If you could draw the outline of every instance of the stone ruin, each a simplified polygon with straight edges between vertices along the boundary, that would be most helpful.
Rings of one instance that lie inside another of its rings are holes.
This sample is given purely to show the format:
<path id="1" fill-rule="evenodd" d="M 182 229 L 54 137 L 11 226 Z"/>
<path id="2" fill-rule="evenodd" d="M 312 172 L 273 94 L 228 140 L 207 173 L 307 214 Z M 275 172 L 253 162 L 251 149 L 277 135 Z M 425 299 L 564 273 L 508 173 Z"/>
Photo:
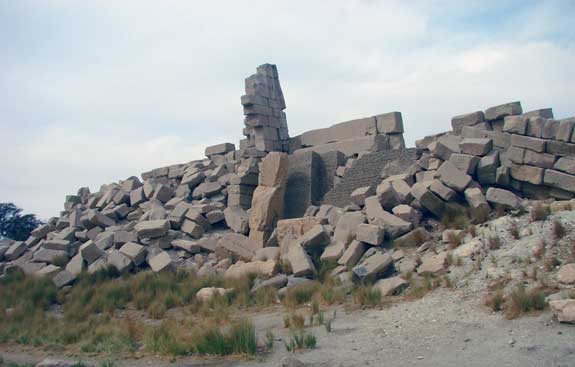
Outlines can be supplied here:
<path id="1" fill-rule="evenodd" d="M 266 64 L 257 68 L 257 73 L 246 79 L 246 95 L 241 97 L 245 118 L 244 138 L 237 151 L 234 144 L 226 143 L 206 148 L 205 159 L 160 168 L 114 183 L 102 185 L 96 193 L 82 187 L 76 194 L 67 196 L 62 213 L 36 229 L 26 241 L 0 243 L 0 272 L 5 274 L 18 269 L 28 274 L 51 278 L 58 287 L 69 287 L 83 270 L 92 273 L 111 266 L 121 273 L 149 269 L 156 272 L 179 268 L 192 270 L 201 275 L 243 276 L 252 273 L 258 274 L 257 289 L 270 285 L 283 290 L 314 278 L 321 261 L 336 265 L 331 274 L 344 284 L 358 280 L 379 282 L 386 294 L 406 284 L 395 274 L 412 271 L 421 275 L 441 272 L 446 267 L 446 253 L 431 256 L 421 264 L 402 256 L 401 247 L 419 247 L 418 252 L 425 253 L 438 222 L 449 210 L 462 208 L 471 212 L 473 220 L 489 214 L 490 209 L 517 210 L 523 208 L 524 198 L 570 200 L 575 196 L 575 118 L 556 120 L 551 109 L 523 112 L 520 102 L 513 102 L 452 118 L 453 130 L 418 140 L 415 148 L 404 148 L 402 113 L 392 112 L 340 123 L 289 138 L 283 95 L 276 66 Z"/>

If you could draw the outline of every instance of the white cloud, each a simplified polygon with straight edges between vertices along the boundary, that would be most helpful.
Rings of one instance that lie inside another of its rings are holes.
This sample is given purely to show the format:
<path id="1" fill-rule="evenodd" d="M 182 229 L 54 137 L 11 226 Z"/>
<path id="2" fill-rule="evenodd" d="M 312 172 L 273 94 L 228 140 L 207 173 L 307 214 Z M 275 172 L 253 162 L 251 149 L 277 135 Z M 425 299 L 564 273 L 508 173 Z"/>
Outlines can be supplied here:
<path id="1" fill-rule="evenodd" d="M 451 116 L 514 100 L 521 100 L 525 109 L 553 107 L 558 117 L 574 114 L 571 98 L 575 94 L 574 45 L 547 38 L 568 26 L 570 17 L 547 3 L 536 7 L 518 20 L 508 17 L 516 32 L 494 35 L 500 28 L 469 30 L 459 24 L 450 26 L 451 14 L 472 15 L 487 8 L 486 2 L 471 7 L 454 1 L 427 2 L 383 1 L 295 1 L 285 2 L 253 1 L 248 5 L 235 1 L 211 2 L 172 0 L 159 2 L 143 0 L 78 2 L 69 0 L 25 2 L 28 7 L 16 15 L 22 17 L 19 48 L 0 62 L 0 110 L 5 112 L 0 123 L 8 138 L 0 148 L 0 154 L 11 157 L 0 161 L 0 170 L 12 173 L 0 179 L 0 201 L 12 201 L 44 217 L 57 214 L 65 196 L 88 184 L 94 190 L 101 184 L 164 165 L 200 158 L 206 145 L 241 139 L 243 120 L 239 98 L 243 91 L 243 80 L 262 62 L 277 63 L 287 103 L 288 122 L 292 135 L 348 119 L 395 110 L 403 112 L 408 145 L 423 136 L 449 129 Z M 551 18 L 537 16 L 552 13 Z"/>

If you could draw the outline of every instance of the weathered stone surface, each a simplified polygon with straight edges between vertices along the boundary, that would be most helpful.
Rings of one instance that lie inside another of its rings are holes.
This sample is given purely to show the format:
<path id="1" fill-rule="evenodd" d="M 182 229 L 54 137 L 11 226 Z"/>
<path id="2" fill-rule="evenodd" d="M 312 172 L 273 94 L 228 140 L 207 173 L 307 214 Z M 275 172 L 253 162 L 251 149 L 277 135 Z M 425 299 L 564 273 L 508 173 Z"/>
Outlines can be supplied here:
<path id="1" fill-rule="evenodd" d="M 373 288 L 379 291 L 382 297 L 391 296 L 399 293 L 409 286 L 409 282 L 404 279 L 400 276 L 395 276 L 393 277 L 379 280 L 374 284 Z"/>
<path id="2" fill-rule="evenodd" d="M 561 157 L 555 163 L 553 168 L 556 170 L 562 171 L 569 174 L 574 175 L 575 175 L 575 159 L 565 158 L 567 157 Z"/>
<path id="3" fill-rule="evenodd" d="M 205 215 L 205 216 L 210 225 L 213 225 L 221 222 L 225 220 L 225 216 L 222 210 L 214 210 L 209 212 Z"/>
<path id="4" fill-rule="evenodd" d="M 21 256 L 26 250 L 26 244 L 21 241 L 17 241 L 10 245 L 10 247 L 5 251 L 4 255 L 5 258 L 11 261 L 15 260 Z"/>
<path id="5" fill-rule="evenodd" d="M 223 249 L 229 253 L 233 256 L 239 259 L 246 261 L 250 261 L 253 257 L 255 253 L 259 246 L 253 242 L 247 237 L 243 235 L 235 233 L 229 233 L 222 236 L 218 242 L 218 247 Z"/>
<path id="6" fill-rule="evenodd" d="M 563 284 L 575 284 L 575 265 L 574 263 L 570 263 L 562 266 L 557 273 L 557 281 L 558 281 Z"/>
<path id="7" fill-rule="evenodd" d="M 96 210 L 88 210 L 86 215 L 88 220 L 92 225 L 97 226 L 104 228 L 115 225 L 115 221 L 104 215 L 100 212 Z"/>
<path id="8" fill-rule="evenodd" d="M 490 208 L 480 188 L 467 188 L 464 193 L 465 198 L 469 206 L 473 209 L 480 209 L 484 208 L 487 210 Z"/>
<path id="9" fill-rule="evenodd" d="M 452 128 L 455 134 L 460 134 L 463 126 L 472 126 L 484 122 L 484 113 L 481 111 L 476 111 L 476 112 L 459 115 L 452 118 L 451 122 Z"/>
<path id="10" fill-rule="evenodd" d="M 316 225 L 305 232 L 303 236 L 298 239 L 302 247 L 307 251 L 314 250 L 319 248 L 323 248 L 330 243 L 330 235 L 325 226 L 321 225 Z"/>
<path id="11" fill-rule="evenodd" d="M 487 138 L 464 138 L 460 143 L 461 154 L 466 154 L 478 156 L 484 156 L 492 150 L 493 144 L 492 140 Z"/>
<path id="12" fill-rule="evenodd" d="M 65 270 L 61 271 L 59 271 L 52 279 L 52 280 L 54 284 L 57 288 L 61 288 L 65 286 L 71 285 L 76 279 L 76 275 L 69 272 Z"/>
<path id="13" fill-rule="evenodd" d="M 271 233 L 276 222 L 283 217 L 283 198 L 284 192 L 283 188 L 262 186 L 258 186 L 254 192 L 249 221 L 249 226 L 251 230 L 268 231 Z"/>
<path id="14" fill-rule="evenodd" d="M 545 170 L 539 167 L 525 165 L 511 164 L 511 177 L 519 181 L 526 182 L 530 183 L 534 185 L 538 185 L 542 184 L 543 180 L 543 175 Z"/>
<path id="15" fill-rule="evenodd" d="M 224 143 L 215 145 L 212 146 L 206 147 L 205 151 L 205 155 L 206 157 L 210 157 L 214 155 L 223 155 L 229 152 L 235 151 L 235 145 L 231 143 Z"/>
<path id="16" fill-rule="evenodd" d="M 185 233 L 194 238 L 198 239 L 202 237 L 204 233 L 204 228 L 200 225 L 193 221 L 188 219 L 185 219 L 181 226 L 180 230 Z"/>
<path id="17" fill-rule="evenodd" d="M 315 267 L 313 263 L 306 252 L 303 248 L 299 243 L 295 243 L 290 246 L 290 248 L 286 258 L 290 264 L 292 269 L 292 274 L 297 277 L 305 276 L 309 276 L 313 275 L 316 271 Z"/>
<path id="18" fill-rule="evenodd" d="M 429 274 L 430 275 L 440 274 L 446 270 L 447 262 L 447 256 L 448 256 L 447 252 L 442 252 L 442 253 L 435 255 L 429 257 L 423 260 L 423 263 L 419 266 L 417 270 L 418 274 L 423 275 Z"/>
<path id="19" fill-rule="evenodd" d="M 507 116 L 522 115 L 522 110 L 521 105 L 519 101 L 515 102 L 512 102 L 492 107 L 489 108 L 484 112 L 485 118 L 488 121 L 498 120 Z"/>
<path id="20" fill-rule="evenodd" d="M 394 207 L 402 203 L 402 198 L 394 188 L 393 182 L 383 182 L 377 186 L 376 193 L 382 207 L 386 210 L 390 211 Z M 402 191 L 402 196 L 406 198 L 410 193 L 410 187 L 406 194 L 405 187 L 398 183 L 397 187 L 399 187 Z M 365 204 L 365 197 L 364 202 Z"/>
<path id="21" fill-rule="evenodd" d="M 450 156 L 449 161 L 459 170 L 468 174 L 471 175 L 475 174 L 475 170 L 480 158 L 476 157 L 472 155 L 455 153 Z"/>
<path id="22" fill-rule="evenodd" d="M 366 222 L 366 217 L 363 213 L 359 212 L 351 212 L 347 213 L 344 213 L 340 218 L 335 229 L 334 234 L 334 240 L 344 243 L 346 245 L 354 238 L 355 234 L 355 230 L 358 225 Z"/>
<path id="23" fill-rule="evenodd" d="M 265 261 L 255 261 L 247 262 L 239 261 L 232 265 L 225 271 L 224 276 L 225 278 L 234 279 L 238 279 L 254 274 L 266 277 L 271 277 L 275 273 L 277 266 L 276 260 L 269 260 Z"/>
<path id="24" fill-rule="evenodd" d="M 265 247 L 267 248 L 262 248 L 257 250 L 252 258 L 252 261 L 260 261 L 273 260 L 277 260 L 279 257 L 280 252 L 278 247 Z"/>
<path id="25" fill-rule="evenodd" d="M 278 152 L 269 152 L 260 164 L 259 173 L 259 185 L 270 187 L 277 187 L 279 188 L 284 187 L 287 179 L 289 161 L 287 154 Z"/>
<path id="26" fill-rule="evenodd" d="M 392 112 L 384 114 L 374 116 L 375 117 L 377 128 L 377 132 L 380 134 L 400 134 L 404 132 L 402 117 L 401 112 Z"/>
<path id="27" fill-rule="evenodd" d="M 359 224 L 356 229 L 356 240 L 370 244 L 376 246 L 382 245 L 385 235 L 385 229 L 377 225 L 369 224 Z"/>
<path id="28" fill-rule="evenodd" d="M 550 154 L 561 156 L 575 156 L 575 144 L 559 141 L 551 140 L 547 140 L 546 145 L 546 152 Z"/>
<path id="29" fill-rule="evenodd" d="M 151 220 L 147 221 L 142 221 L 135 225 L 135 230 L 139 238 L 156 238 L 161 237 L 166 235 L 170 227 L 168 220 Z"/>
<path id="30" fill-rule="evenodd" d="M 575 192 L 575 176 L 565 173 L 549 169 L 545 170 L 544 179 L 544 184 L 550 186 L 555 187 L 563 190 L 571 192 Z"/>
<path id="31" fill-rule="evenodd" d="M 77 276 L 78 275 L 84 270 L 84 261 L 82 256 L 81 253 L 79 253 L 73 257 L 72 258 L 68 263 L 65 268 L 66 271 L 72 274 Z"/>
<path id="32" fill-rule="evenodd" d="M 391 240 L 411 230 L 412 224 L 384 210 L 377 196 L 373 196 L 366 199 L 366 215 L 369 223 L 375 225 L 379 226 L 384 228 L 387 235 Z"/>
<path id="33" fill-rule="evenodd" d="M 43 243 L 42 247 L 53 250 L 68 251 L 70 246 L 70 241 L 66 240 L 54 239 L 50 240 L 45 240 Z"/>
<path id="34" fill-rule="evenodd" d="M 167 271 L 173 269 L 173 262 L 169 254 L 165 251 L 161 251 L 156 255 L 148 259 L 148 263 L 152 271 L 156 272 Z"/>
<path id="35" fill-rule="evenodd" d="M 345 266 L 348 268 L 355 266 L 361 258 L 367 249 L 367 245 L 359 241 L 354 240 L 350 244 L 339 259 L 338 264 Z"/>
<path id="36" fill-rule="evenodd" d="M 417 183 L 412 186 L 411 192 L 413 196 L 421 205 L 421 206 L 434 215 L 439 218 L 442 216 L 444 209 L 444 202 L 429 190 L 425 184 L 421 183 Z"/>
<path id="37" fill-rule="evenodd" d="M 364 186 L 366 187 L 362 187 L 358 188 L 352 192 L 350 197 L 352 202 L 356 204 L 356 205 L 363 206 L 367 197 L 374 195 L 374 190 L 372 186 Z"/>
<path id="38" fill-rule="evenodd" d="M 451 135 L 444 135 L 435 142 L 429 145 L 429 149 L 433 155 L 440 158 L 445 161 L 450 159 L 451 154 L 456 153 L 460 153 L 459 143 L 462 139 L 460 137 Z"/>
<path id="39" fill-rule="evenodd" d="M 227 295 L 228 293 L 232 292 L 232 289 L 228 289 L 215 287 L 204 287 L 197 292 L 195 296 L 196 300 L 200 302 L 204 303 L 209 301 L 215 297 L 223 297 Z"/>
<path id="40" fill-rule="evenodd" d="M 46 224 L 41 225 L 35 229 L 31 232 L 31 235 L 38 238 L 42 238 L 46 236 L 49 233 L 54 230 L 54 228 L 50 223 L 46 223 Z"/>
<path id="41" fill-rule="evenodd" d="M 555 161 L 555 157 L 556 156 L 544 153 L 539 153 L 529 150 L 524 151 L 523 163 L 527 165 L 535 166 L 543 168 L 553 168 Z"/>
<path id="42" fill-rule="evenodd" d="M 402 204 L 397 206 L 392 209 L 392 213 L 396 216 L 408 222 L 412 223 L 414 227 L 419 225 L 420 217 L 420 213 L 412 207 L 408 205 Z"/>
<path id="43" fill-rule="evenodd" d="M 120 253 L 126 256 L 137 266 L 143 264 L 146 259 L 146 254 L 147 252 L 145 247 L 139 244 L 132 242 L 127 242 L 119 249 Z"/>
<path id="44" fill-rule="evenodd" d="M 557 318 L 559 322 L 570 323 L 575 323 L 575 299 L 565 299 L 563 300 L 553 300 L 548 303 L 552 311 Z"/>
<path id="45" fill-rule="evenodd" d="M 494 205 L 498 205 L 504 207 L 515 209 L 519 208 L 521 201 L 519 197 L 510 191 L 498 188 L 490 187 L 487 191 L 486 196 L 486 200 L 490 203 Z"/>
<path id="46" fill-rule="evenodd" d="M 455 191 L 443 184 L 440 180 L 434 179 L 429 187 L 429 190 L 445 201 L 451 201 L 455 199 L 457 195 Z"/>
<path id="47" fill-rule="evenodd" d="M 123 273 L 128 271 L 132 268 L 133 264 L 130 258 L 121 252 L 117 250 L 113 250 L 108 253 L 107 258 L 108 264 L 109 264 L 118 270 L 118 272 Z"/>
<path id="48" fill-rule="evenodd" d="M 52 264 L 48 264 L 48 265 L 35 272 L 34 275 L 41 278 L 46 277 L 52 277 L 61 271 L 61 267 Z"/>
<path id="49" fill-rule="evenodd" d="M 240 207 L 236 206 L 234 207 L 229 207 L 224 210 L 224 214 L 226 223 L 230 229 L 237 233 L 247 234 L 249 230 L 249 216 L 246 211 Z"/>
<path id="50" fill-rule="evenodd" d="M 254 285 L 251 290 L 252 293 L 256 293 L 258 290 L 266 288 L 273 288 L 278 289 L 283 287 L 287 285 L 288 281 L 288 277 L 284 274 L 281 274 L 274 276 L 271 278 L 260 282 L 255 284 Z"/>
<path id="51" fill-rule="evenodd" d="M 87 242 L 80 246 L 79 251 L 84 261 L 89 265 L 96 261 L 98 259 L 103 256 L 104 252 L 91 240 L 87 241 Z"/>
<path id="52" fill-rule="evenodd" d="M 556 139 L 561 141 L 568 142 L 572 141 L 571 139 L 573 135 L 573 132 L 575 124 L 575 118 L 566 118 L 568 119 L 563 119 L 558 121 L 558 126 L 556 134 Z"/>
<path id="53" fill-rule="evenodd" d="M 325 249 L 322 254 L 320 258 L 321 262 L 336 262 L 343 254 L 346 249 L 345 243 L 340 241 L 332 241 Z"/>
<path id="54" fill-rule="evenodd" d="M 537 152 L 545 152 L 546 148 L 546 140 L 532 137 L 524 136 L 513 134 L 511 137 L 511 142 L 512 146 L 518 147 L 526 149 Z"/>
<path id="55" fill-rule="evenodd" d="M 393 245 L 399 247 L 417 247 L 419 246 L 429 239 L 430 235 L 422 226 L 413 230 L 394 240 Z"/>
<path id="56" fill-rule="evenodd" d="M 353 267 L 352 271 L 355 276 L 362 280 L 366 280 L 370 281 L 374 280 L 382 273 L 383 273 L 392 265 L 393 261 L 391 255 L 388 253 L 383 253 L 380 251 L 373 251 L 370 257 L 366 255 L 359 264 Z"/>
<path id="57" fill-rule="evenodd" d="M 520 116 L 508 116 L 504 118 L 503 132 L 511 134 L 516 134 L 525 135 L 527 131 L 527 120 Z"/>
<path id="58" fill-rule="evenodd" d="M 445 161 L 441 166 L 438 171 L 439 177 L 442 182 L 447 186 L 456 191 L 462 192 L 468 187 L 472 180 L 470 176 L 456 168 L 450 161 Z"/>
<path id="59" fill-rule="evenodd" d="M 305 364 L 295 357 L 291 356 L 286 356 L 281 359 L 280 364 L 281 367 L 303 367 L 306 365 Z"/>

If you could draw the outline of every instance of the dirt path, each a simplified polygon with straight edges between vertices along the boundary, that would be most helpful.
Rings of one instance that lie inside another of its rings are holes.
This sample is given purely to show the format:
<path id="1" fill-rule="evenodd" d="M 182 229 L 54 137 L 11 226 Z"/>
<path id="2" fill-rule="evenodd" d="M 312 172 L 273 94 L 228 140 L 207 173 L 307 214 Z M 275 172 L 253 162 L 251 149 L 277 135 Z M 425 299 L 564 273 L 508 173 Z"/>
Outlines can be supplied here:
<path id="1" fill-rule="evenodd" d="M 322 327 L 309 328 L 318 338 L 318 349 L 295 355 L 308 366 L 416 366 L 479 366 L 538 366 L 575 366 L 575 326 L 560 324 L 553 320 L 550 312 L 509 321 L 498 314 L 493 314 L 479 306 L 477 295 L 460 290 L 438 289 L 421 300 L 393 305 L 382 310 L 355 311 L 347 314 L 340 308 L 330 334 Z M 195 361 L 191 359 L 183 359 L 173 362 L 149 358 L 123 361 L 117 364 L 124 366 L 238 366 L 246 367 L 279 366 L 282 357 L 288 355 L 282 341 L 276 341 L 273 354 L 250 361 Z M 285 338 L 289 334 L 283 327 L 283 312 L 256 316 L 254 320 L 260 336 L 271 329 L 278 338 Z M 43 354 L 4 351 L 0 353 L 8 360 L 16 360 L 20 362 L 34 362 L 42 358 Z"/>

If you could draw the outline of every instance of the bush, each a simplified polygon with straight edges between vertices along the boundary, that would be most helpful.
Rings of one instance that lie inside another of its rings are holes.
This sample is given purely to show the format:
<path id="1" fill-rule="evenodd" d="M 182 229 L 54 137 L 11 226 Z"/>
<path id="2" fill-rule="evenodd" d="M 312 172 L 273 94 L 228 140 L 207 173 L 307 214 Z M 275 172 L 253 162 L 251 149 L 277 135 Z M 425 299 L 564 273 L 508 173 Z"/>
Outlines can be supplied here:
<path id="1" fill-rule="evenodd" d="M 545 309 L 547 305 L 544 292 L 540 289 L 536 289 L 526 290 L 524 286 L 520 283 L 506 298 L 505 310 L 507 318 L 512 319 L 517 317 L 524 313 L 541 310 Z"/>
<path id="2" fill-rule="evenodd" d="M 546 220 L 550 213 L 550 211 L 549 206 L 546 205 L 541 203 L 537 203 L 532 209 L 531 213 L 531 217 L 532 221 L 542 221 Z"/>
<path id="3" fill-rule="evenodd" d="M 358 288 L 357 288 L 354 294 L 354 299 L 355 303 L 365 308 L 371 308 L 378 307 L 381 303 L 382 297 L 380 291 L 371 287 L 363 286 Z"/>

